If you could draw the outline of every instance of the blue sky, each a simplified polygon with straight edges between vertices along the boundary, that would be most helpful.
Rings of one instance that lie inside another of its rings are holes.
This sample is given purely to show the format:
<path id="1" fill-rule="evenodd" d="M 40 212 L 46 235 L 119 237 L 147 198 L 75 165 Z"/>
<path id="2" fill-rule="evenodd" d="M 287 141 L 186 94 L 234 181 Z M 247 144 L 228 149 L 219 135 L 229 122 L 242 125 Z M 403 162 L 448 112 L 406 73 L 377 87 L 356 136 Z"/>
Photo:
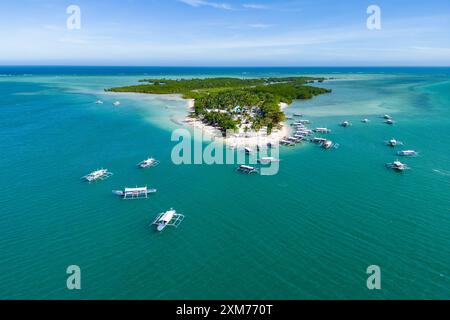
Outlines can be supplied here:
<path id="1" fill-rule="evenodd" d="M 0 1 L 0 64 L 125 65 L 164 65 L 277 66 L 319 66 L 450 65 L 450 0 L 341 0 L 241 0 L 74 0 L 20 0 L 22 1 Z M 81 30 L 67 30 L 67 7 L 73 3 L 81 8 Z M 381 30 L 367 30 L 367 7 L 374 4 L 381 8 Z"/>

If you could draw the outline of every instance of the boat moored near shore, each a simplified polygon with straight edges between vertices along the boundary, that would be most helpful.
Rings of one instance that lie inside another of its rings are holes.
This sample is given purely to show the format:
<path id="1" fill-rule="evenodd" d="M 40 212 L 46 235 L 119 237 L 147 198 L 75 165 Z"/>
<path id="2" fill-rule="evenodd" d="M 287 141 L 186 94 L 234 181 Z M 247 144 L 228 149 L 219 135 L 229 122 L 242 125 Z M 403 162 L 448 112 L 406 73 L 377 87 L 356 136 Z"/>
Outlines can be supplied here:
<path id="1" fill-rule="evenodd" d="M 316 128 L 312 130 L 317 133 L 322 133 L 326 134 L 331 132 L 331 130 L 327 128 L 323 127 L 318 127 L 320 128 Z"/>
<path id="2" fill-rule="evenodd" d="M 325 140 L 321 145 L 322 148 L 326 149 L 330 149 L 336 145 L 330 140 Z"/>
<path id="3" fill-rule="evenodd" d="M 281 141 L 280 139 L 280 145 L 287 146 L 295 146 L 295 143 L 286 139 L 282 139 Z"/>
<path id="4" fill-rule="evenodd" d="M 286 140 L 290 141 L 294 143 L 299 143 L 303 140 L 303 136 L 302 136 L 296 135 L 298 136 L 290 136 L 285 139 Z"/>
<path id="5" fill-rule="evenodd" d="M 324 138 L 322 138 L 315 137 L 311 139 L 311 142 L 317 144 L 321 144 L 325 142 L 326 141 L 328 140 Z"/>
<path id="6" fill-rule="evenodd" d="M 352 124 L 348 121 L 345 121 L 341 123 L 341 126 L 345 128 L 346 127 L 352 126 L 350 125 Z"/>
<path id="7" fill-rule="evenodd" d="M 309 135 L 313 134 L 313 131 L 309 129 L 301 129 L 299 130 L 298 130 L 294 133 L 297 134 L 305 135 Z"/>

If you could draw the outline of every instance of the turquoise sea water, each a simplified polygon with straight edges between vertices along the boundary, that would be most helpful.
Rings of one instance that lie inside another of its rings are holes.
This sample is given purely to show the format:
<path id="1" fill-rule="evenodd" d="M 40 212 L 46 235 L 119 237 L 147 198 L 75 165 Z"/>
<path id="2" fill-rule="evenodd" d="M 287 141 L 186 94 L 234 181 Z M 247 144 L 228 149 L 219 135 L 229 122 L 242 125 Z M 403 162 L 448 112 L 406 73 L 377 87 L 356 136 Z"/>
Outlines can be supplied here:
<path id="1" fill-rule="evenodd" d="M 0 67 L 0 184 L 0 299 L 413 299 L 450 299 L 450 70 L 445 68 L 129 68 Z M 329 136 L 341 146 L 337 149 L 325 151 L 311 144 L 281 151 L 280 172 L 274 176 L 247 176 L 234 173 L 234 166 L 216 165 L 175 166 L 171 161 L 171 133 L 186 114 L 186 103 L 178 99 L 152 96 L 104 94 L 103 89 L 111 86 L 133 84 L 142 77 L 281 76 L 302 74 L 331 76 L 335 79 L 322 85 L 333 89 L 334 93 L 295 103 L 285 112 L 301 112 L 317 126 L 329 126 L 333 131 Z M 387 170 L 383 165 L 396 159 L 395 151 L 382 143 L 393 137 L 404 142 L 404 148 L 420 151 L 420 157 L 404 159 L 413 169 L 402 174 Z M 147 225 L 157 214 L 172 207 L 187 216 L 181 227 L 158 234 Z M 158 193 L 143 201 L 123 201 L 113 196 L 110 190 L 143 184 L 158 188 Z M 82 291 L 66 290 L 66 267 L 75 264 L 82 269 Z M 94 184 L 81 183 L 80 177 L 99 167 L 106 167 L 115 173 L 110 179 Z M 374 263 L 382 269 L 382 291 L 368 291 L 366 268 Z M 145 171 L 136 169 L 135 164 L 149 155 L 162 160 L 159 166 Z M 390 113 L 397 122 L 394 126 L 384 125 L 380 116 Z M 344 120 L 350 120 L 354 126 L 344 129 L 337 125 Z M 119 109 L 111 105 L 116 99 L 123 103 Z M 95 105 L 97 99 L 105 100 L 105 105 Z M 360 123 L 362 118 L 370 118 L 370 124 Z"/>

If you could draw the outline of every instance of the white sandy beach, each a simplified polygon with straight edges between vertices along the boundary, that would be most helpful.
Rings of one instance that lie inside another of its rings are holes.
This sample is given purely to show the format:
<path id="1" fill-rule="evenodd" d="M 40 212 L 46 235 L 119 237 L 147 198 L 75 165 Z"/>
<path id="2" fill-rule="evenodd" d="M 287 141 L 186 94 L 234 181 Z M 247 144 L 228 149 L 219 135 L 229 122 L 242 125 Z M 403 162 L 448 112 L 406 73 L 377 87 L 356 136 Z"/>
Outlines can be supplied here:
<path id="1" fill-rule="evenodd" d="M 288 126 L 282 123 L 281 129 L 274 129 L 270 135 L 267 135 L 267 131 L 264 129 L 257 132 L 253 131 L 245 132 L 242 130 L 239 132 L 223 138 L 222 132 L 217 128 L 205 124 L 201 121 L 187 117 L 184 122 L 192 127 L 196 130 L 209 139 L 226 145 L 232 148 L 234 148 L 264 146 L 269 143 L 274 144 L 278 144 L 279 141 L 290 134 L 290 130 Z M 187 107 L 190 112 L 192 112 L 194 107 L 195 100 L 190 98 L 187 102 Z M 280 107 L 282 110 L 288 107 L 289 105 L 285 103 L 280 103 Z"/>

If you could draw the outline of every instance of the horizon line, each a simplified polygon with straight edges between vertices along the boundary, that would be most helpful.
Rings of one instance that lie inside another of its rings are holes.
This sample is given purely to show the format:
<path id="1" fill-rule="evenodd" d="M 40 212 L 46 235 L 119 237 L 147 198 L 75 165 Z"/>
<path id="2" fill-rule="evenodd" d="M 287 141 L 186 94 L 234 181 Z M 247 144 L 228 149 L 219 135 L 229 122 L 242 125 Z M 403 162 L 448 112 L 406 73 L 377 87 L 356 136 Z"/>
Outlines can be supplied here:
<path id="1" fill-rule="evenodd" d="M 150 68 L 450 68 L 450 65 L 377 65 L 310 65 L 306 66 L 298 65 L 283 66 L 271 65 L 251 66 L 239 65 L 171 65 L 119 65 L 121 64 L 113 65 L 98 65 L 68 64 L 15 64 L 7 65 L 0 64 L 0 67 L 113 67 Z"/>

